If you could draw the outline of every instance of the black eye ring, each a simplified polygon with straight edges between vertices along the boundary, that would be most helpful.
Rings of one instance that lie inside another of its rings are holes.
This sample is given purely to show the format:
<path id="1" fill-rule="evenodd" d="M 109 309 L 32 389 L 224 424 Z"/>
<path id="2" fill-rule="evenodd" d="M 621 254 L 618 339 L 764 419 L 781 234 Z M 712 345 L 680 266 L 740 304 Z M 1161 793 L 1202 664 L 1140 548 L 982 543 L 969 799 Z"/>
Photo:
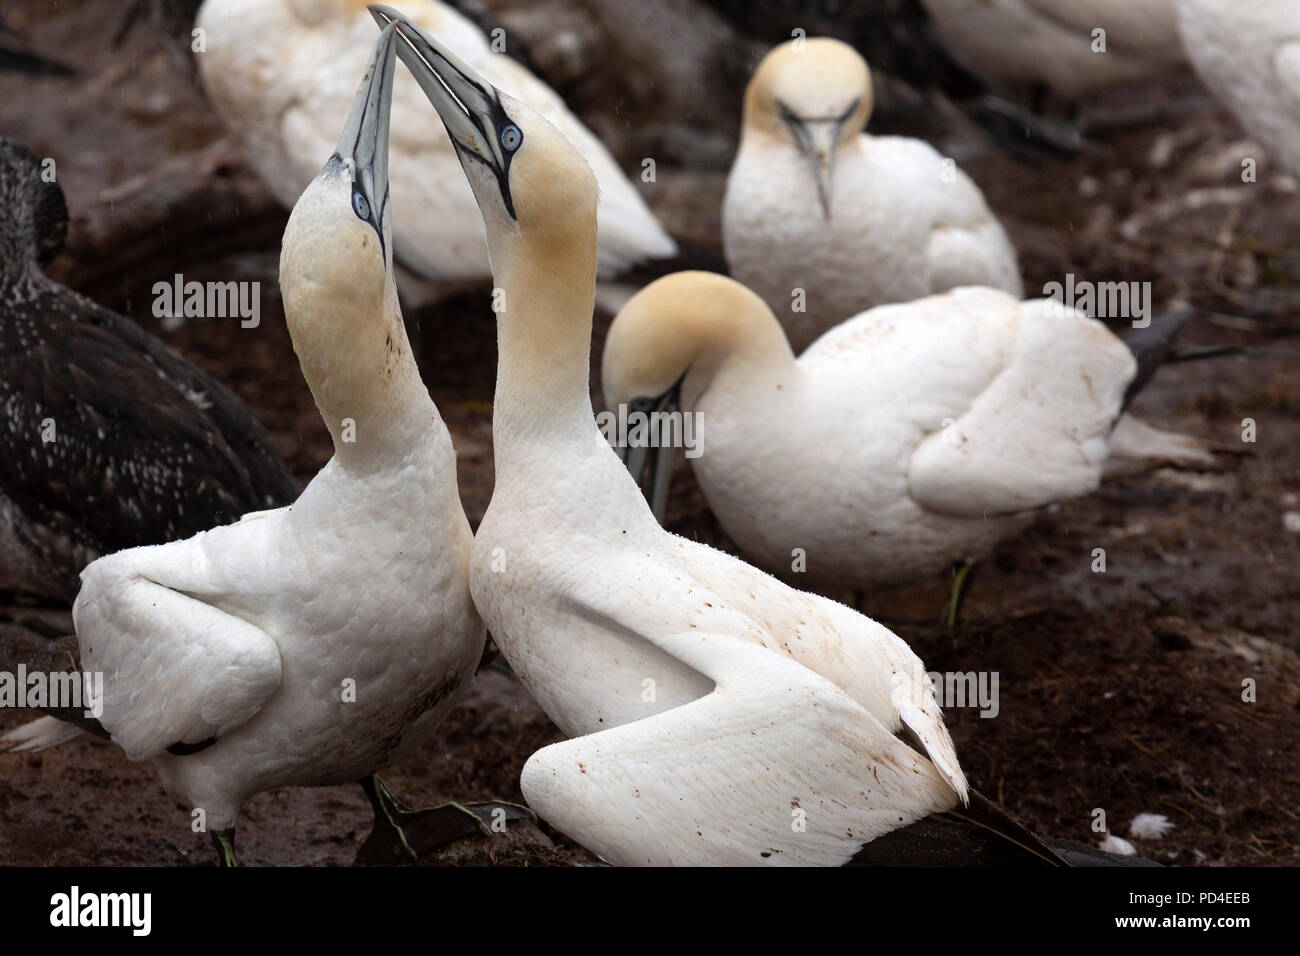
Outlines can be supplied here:
<path id="1" fill-rule="evenodd" d="M 512 152 L 518 149 L 522 142 L 523 136 L 522 131 L 515 125 L 511 124 L 502 129 L 500 136 L 501 143 L 504 149 L 508 152 Z"/>
<path id="2" fill-rule="evenodd" d="M 368 221 L 371 214 L 370 205 L 365 196 L 359 192 L 354 192 L 352 205 L 355 213 L 360 219 Z"/>

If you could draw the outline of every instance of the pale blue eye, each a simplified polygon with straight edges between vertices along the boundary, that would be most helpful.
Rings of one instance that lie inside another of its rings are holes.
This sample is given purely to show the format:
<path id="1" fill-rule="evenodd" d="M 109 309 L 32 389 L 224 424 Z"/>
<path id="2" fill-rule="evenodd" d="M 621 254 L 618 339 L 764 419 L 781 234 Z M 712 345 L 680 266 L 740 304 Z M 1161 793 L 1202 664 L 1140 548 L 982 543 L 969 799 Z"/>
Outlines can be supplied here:
<path id="1" fill-rule="evenodd" d="M 512 124 L 504 128 L 501 132 L 500 137 L 503 148 L 508 152 L 513 152 L 520 146 L 523 136 L 522 131 L 516 126 Z"/>
<path id="2" fill-rule="evenodd" d="M 369 220 L 370 216 L 370 207 L 368 201 L 359 191 L 353 194 L 353 209 L 357 216 L 363 220 Z"/>

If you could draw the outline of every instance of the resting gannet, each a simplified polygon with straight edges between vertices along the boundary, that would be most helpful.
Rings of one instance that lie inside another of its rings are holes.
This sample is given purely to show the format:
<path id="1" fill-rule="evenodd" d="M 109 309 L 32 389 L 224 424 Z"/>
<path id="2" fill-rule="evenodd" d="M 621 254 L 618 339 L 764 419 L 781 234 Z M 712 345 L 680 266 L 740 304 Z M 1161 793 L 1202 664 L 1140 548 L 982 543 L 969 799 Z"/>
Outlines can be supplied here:
<path id="1" fill-rule="evenodd" d="M 1021 296 L 1022 288 L 1016 253 L 975 183 L 923 141 L 899 137 L 874 137 L 863 132 L 872 109 L 872 85 L 868 65 L 850 46 L 833 39 L 811 38 L 778 46 L 763 59 L 746 89 L 741 143 L 727 182 L 723 208 L 724 251 L 731 273 L 765 299 L 798 349 L 837 323 L 874 305 L 911 300 L 960 285 L 987 285 Z"/>
<path id="2" fill-rule="evenodd" d="M 1234 112 L 1248 133 L 1274 154 L 1274 158 L 1294 176 L 1300 176 L 1300 3 L 1295 0 L 1257 0 L 1251 4 L 1234 0 L 1177 0 L 1179 31 L 1195 70 L 1214 95 Z"/>
<path id="3" fill-rule="evenodd" d="M 320 155 L 331 147 L 334 117 L 345 112 L 352 93 L 347 80 L 363 67 L 374 30 L 361 0 L 206 0 L 195 22 L 206 34 L 206 51 L 196 55 L 207 96 L 242 145 L 248 159 L 282 204 L 290 207 L 315 174 Z M 485 280 L 490 277 L 482 223 L 449 141 L 438 126 L 420 121 L 428 109 L 416 85 L 400 74 L 394 92 L 391 179 L 407 213 L 396 226 L 396 262 L 420 278 L 446 284 Z M 506 54 L 493 52 L 488 39 L 474 24 L 446 4 L 432 0 L 408 0 L 398 6 L 405 15 L 499 85 L 531 101 L 575 143 L 596 172 L 601 187 L 600 252 L 603 273 L 613 275 L 642 260 L 675 256 L 676 248 L 606 149 L 569 111 L 558 95 Z"/>
<path id="4" fill-rule="evenodd" d="M 1011 88 L 1044 88 L 1071 102 L 1077 102 L 1104 88 L 1164 74 L 1184 61 L 1175 18 L 1175 0 L 921 0 L 941 39 L 957 62 L 995 82 Z"/>
<path id="5" fill-rule="evenodd" d="M 432 732 L 474 674 L 486 637 L 468 591 L 467 566 L 472 536 L 458 496 L 451 438 L 420 379 L 402 323 L 391 273 L 392 250 L 386 155 L 394 34 L 381 36 L 335 152 L 292 210 L 283 241 L 280 275 L 287 322 L 304 374 L 335 443 L 335 455 L 292 504 L 172 543 L 117 552 L 87 566 L 73 611 L 83 670 L 104 674 L 101 725 L 132 760 L 153 760 L 168 793 L 202 817 L 224 863 L 234 865 L 234 827 L 241 804 L 258 791 L 289 785 L 320 786 L 363 780 L 376 809 L 376 829 L 408 820 L 372 774 L 408 754 Z M 0 749 L 37 749 L 67 738 L 67 727 L 48 717 L 0 737 Z M 477 827 L 478 818 L 451 804 L 447 814 Z"/>
<path id="6" fill-rule="evenodd" d="M 1037 508 L 1095 491 L 1110 456 L 1165 457 L 1203 465 L 1214 458 L 1193 440 L 1132 424 L 1111 443 L 1140 366 L 1132 351 L 1100 322 L 1046 300 L 1019 301 L 1001 290 L 967 287 L 908 303 L 874 308 L 823 335 L 797 359 L 768 305 L 739 282 L 706 272 L 682 272 L 659 279 L 635 295 L 618 314 L 605 341 L 602 376 L 607 405 L 697 416 L 699 453 L 691 463 L 710 507 L 747 557 L 774 573 L 814 588 L 855 590 L 906 583 L 976 559 L 999 541 L 1022 529 Z M 671 457 L 655 455 L 649 489 L 661 520 L 671 472 Z M 638 478 L 645 452 L 628 453 L 629 467 Z"/>
<path id="7" fill-rule="evenodd" d="M 101 554 L 183 538 L 253 511 L 292 501 L 297 488 L 252 412 L 229 390 L 130 321 L 47 278 L 42 271 L 60 252 L 67 232 L 67 211 L 62 191 L 36 156 L 14 141 L 0 137 L 0 196 L 7 212 L 0 220 L 0 404 L 5 422 L 0 441 L 0 589 L 72 602 L 82 567 Z"/>
<path id="8" fill-rule="evenodd" d="M 377 21 L 399 23 L 400 55 L 440 114 L 455 144 L 485 220 L 494 276 L 505 300 L 498 312 L 499 362 L 493 425 L 497 485 L 475 539 L 470 572 L 474 600 L 513 669 L 569 739 L 531 755 L 520 782 L 529 804 L 553 825 L 606 860 L 621 864 L 841 864 L 877 839 L 949 811 L 989 819 L 987 803 L 970 791 L 919 658 L 893 633 L 842 605 L 795 590 L 732 557 L 663 531 L 592 418 L 588 368 L 596 269 L 596 181 L 577 152 L 556 128 L 529 107 L 496 89 L 444 47 L 408 25 L 392 7 L 373 6 Z M 1062 862 L 1051 849 L 998 816 L 1013 852 L 1028 859 Z M 944 843 L 920 841 L 941 855 Z"/>

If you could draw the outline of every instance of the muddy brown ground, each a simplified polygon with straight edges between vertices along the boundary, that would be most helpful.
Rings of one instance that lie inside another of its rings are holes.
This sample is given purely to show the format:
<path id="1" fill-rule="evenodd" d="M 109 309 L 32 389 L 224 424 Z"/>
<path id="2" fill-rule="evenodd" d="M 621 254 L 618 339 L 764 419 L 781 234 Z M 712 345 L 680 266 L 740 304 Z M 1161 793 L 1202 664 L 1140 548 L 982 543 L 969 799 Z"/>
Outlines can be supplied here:
<path id="1" fill-rule="evenodd" d="M 1286 528 L 1285 513 L 1300 513 L 1300 398 L 1296 355 L 1253 355 L 1166 367 L 1137 403 L 1136 412 L 1157 425 L 1214 440 L 1233 450 L 1219 471 L 1159 471 L 1108 481 L 1096 495 L 1046 510 L 1025 534 L 1004 544 L 979 566 L 955 640 L 930 627 L 947 592 L 947 579 L 865 597 L 865 610 L 899 627 L 932 670 L 999 672 L 1000 713 L 988 720 L 969 707 L 945 713 L 971 782 L 1046 835 L 1091 842 L 1093 811 L 1101 807 L 1120 836 L 1138 811 L 1167 814 L 1175 829 L 1162 841 L 1136 841 L 1143 855 L 1177 865 L 1267 865 L 1300 863 L 1300 533 Z M 285 220 L 225 136 L 195 85 L 186 61 L 157 30 L 141 29 L 115 52 L 107 40 L 118 6 L 105 0 L 5 4 L 8 24 L 83 71 L 72 81 L 0 75 L 0 131 L 55 159 L 73 214 L 71 243 L 51 274 L 140 322 L 235 389 L 258 411 L 300 479 L 306 481 L 330 454 L 329 442 L 294 359 L 274 288 L 278 238 Z M 982 139 L 947 144 L 981 185 L 1019 248 L 1029 291 L 1071 273 L 1086 279 L 1152 281 L 1158 302 L 1182 296 L 1203 309 L 1183 341 L 1300 350 L 1300 187 L 1264 164 L 1257 184 L 1241 183 L 1241 158 L 1264 155 L 1186 78 L 1160 88 L 1110 96 L 1084 115 L 1098 149 L 1072 160 L 1013 158 Z M 0 757 L 0 864 L 210 865 L 210 846 L 163 793 L 150 767 L 131 764 L 112 746 L 82 740 L 42 754 Z M 558 733 L 516 681 L 484 672 L 437 738 L 386 776 L 413 806 L 451 799 L 518 799 L 522 762 Z M 490 415 L 496 344 L 485 290 L 431 307 L 410 318 L 420 332 L 422 370 L 456 441 L 464 506 L 477 523 L 491 495 Z M 356 787 L 268 792 L 250 801 L 240 822 L 239 853 L 246 864 L 346 865 L 367 832 L 368 806 Z M 162 330 L 150 312 L 151 286 L 180 270 L 188 278 L 263 281 L 262 325 L 250 331 L 229 320 L 194 320 L 177 331 Z M 715 253 L 725 164 L 663 166 L 647 196 L 671 230 Z M 545 827 L 507 839 L 466 841 L 422 863 L 557 865 L 595 862 L 590 855 Z M 682 465 L 669 511 L 671 528 L 732 551 Z M 634 169 L 637 148 L 613 138 L 621 159 Z M 1107 572 L 1091 571 L 1093 549 L 1106 550 Z M 1245 418 L 1257 422 L 1257 442 L 1241 442 Z M 2 711 L 0 728 L 32 715 Z M 1256 682 L 1255 702 L 1241 699 L 1246 679 Z M 597 317 L 595 356 L 609 317 Z M 10 606 L 7 617 L 32 616 L 33 609 Z"/>

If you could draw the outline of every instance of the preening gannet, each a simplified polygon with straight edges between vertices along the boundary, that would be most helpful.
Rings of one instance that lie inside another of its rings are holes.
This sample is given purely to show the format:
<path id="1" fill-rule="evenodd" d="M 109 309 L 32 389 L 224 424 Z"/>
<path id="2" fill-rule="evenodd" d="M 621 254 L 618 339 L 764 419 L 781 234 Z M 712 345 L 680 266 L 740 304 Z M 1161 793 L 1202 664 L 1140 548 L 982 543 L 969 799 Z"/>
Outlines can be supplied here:
<path id="1" fill-rule="evenodd" d="M 1078 101 L 1103 88 L 1167 73 L 1183 61 L 1175 17 L 1175 0 L 921 0 L 942 41 L 960 64 L 1008 88 L 1044 88 L 1070 101 Z"/>
<path id="2" fill-rule="evenodd" d="M 988 804 L 970 792 L 919 658 L 893 633 L 842 605 L 794 590 L 740 561 L 662 530 L 592 418 L 588 369 L 596 264 L 596 182 L 579 154 L 554 127 L 529 107 L 496 89 L 445 48 L 408 26 L 394 9 L 375 4 L 376 20 L 399 23 L 400 55 L 444 120 L 482 210 L 496 282 L 505 295 L 498 313 L 499 363 L 493 426 L 497 477 L 493 497 L 475 539 L 470 570 L 474 600 L 513 669 L 569 739 L 531 755 L 521 782 L 528 803 L 560 830 L 609 861 L 621 864 L 836 864 L 848 862 L 870 841 L 946 811 L 983 814 Z M 1050 848 L 1016 828 L 1012 850 L 1028 859 L 1062 861 Z"/>
<path id="3" fill-rule="evenodd" d="M 104 674 L 101 725 L 132 760 L 154 760 L 168 793 L 201 816 L 224 862 L 233 864 L 235 815 L 251 794 L 286 785 L 327 785 L 363 781 L 376 806 L 376 829 L 406 819 L 372 774 L 409 753 L 433 731 L 474 673 L 486 639 L 468 590 L 467 567 L 472 535 L 458 496 L 451 438 L 419 377 L 402 323 L 394 286 L 386 152 L 393 59 L 393 32 L 381 36 L 337 148 L 295 206 L 284 235 L 280 273 L 287 320 L 299 361 L 335 444 L 335 455 L 292 504 L 169 544 L 127 550 L 99 559 L 86 568 L 73 612 L 83 670 Z M 45 717 L 0 739 L 0 749 L 37 749 L 67 738 L 67 727 Z M 463 808 L 449 805 L 449 815 L 478 824 Z"/>
<path id="4" fill-rule="evenodd" d="M 1300 3 L 1295 0 L 1259 0 L 1250 4 L 1234 0 L 1177 0 L 1179 29 L 1186 51 L 1198 75 L 1220 101 L 1232 110 L 1248 133 L 1263 145 L 1283 167 L 1294 176 L 1300 176 Z"/>
<path id="5" fill-rule="evenodd" d="M 986 285 L 1022 295 L 1016 252 L 975 183 L 923 141 L 899 137 L 875 137 L 863 132 L 872 109 L 872 86 L 868 65 L 850 46 L 833 39 L 811 38 L 776 46 L 760 64 L 746 90 L 741 143 L 728 179 L 723 209 L 724 246 L 729 269 L 736 278 L 759 294 L 778 316 L 795 348 L 802 348 L 833 325 L 876 305 L 911 300 L 962 285 Z"/>
<path id="6" fill-rule="evenodd" d="M 332 147 L 335 118 L 345 112 L 352 94 L 349 78 L 363 68 L 374 28 L 361 0 L 206 0 L 196 22 L 205 33 L 206 51 L 196 54 L 206 93 L 256 169 L 282 204 L 290 207 L 318 170 L 319 156 Z M 395 225 L 397 262 L 420 278 L 448 283 L 485 280 L 490 277 L 481 219 L 445 133 L 427 120 L 427 105 L 411 78 L 399 73 L 394 91 L 391 180 L 407 214 Z M 407 0 L 397 6 L 412 22 L 453 50 L 497 85 L 532 102 L 578 146 L 600 181 L 600 256 L 603 275 L 613 275 L 645 259 L 671 257 L 677 249 L 607 150 L 567 108 L 558 95 L 509 56 L 493 51 L 486 36 L 464 16 L 438 0 Z"/>
<path id="7" fill-rule="evenodd" d="M 42 161 L 15 141 L 0 137 L 0 196 L 7 214 L 0 218 L 0 409 L 4 414 L 0 453 L 0 589 L 71 602 L 77 593 L 79 572 L 95 557 L 122 549 L 183 538 L 246 513 L 291 502 L 297 488 L 252 412 L 229 390 L 130 321 L 47 278 L 42 270 L 61 252 L 67 229 L 67 211 L 61 187 L 45 175 Z"/>
<path id="8" fill-rule="evenodd" d="M 1140 365 L 1129 348 L 1100 322 L 1046 300 L 1020 301 L 999 289 L 962 288 L 905 304 L 878 307 L 834 328 L 796 358 L 772 312 L 759 297 L 732 279 L 704 272 L 683 272 L 659 279 L 636 294 L 618 314 L 606 339 L 602 375 L 608 408 L 631 407 L 697 415 L 698 455 L 691 464 L 712 510 L 749 559 L 783 577 L 820 589 L 858 589 L 906 583 L 974 559 L 1023 526 L 1035 509 L 1094 491 L 1111 454 L 1154 455 L 1172 450 L 1201 464 L 1214 459 L 1190 440 L 1153 431 L 1163 446 L 1145 450 L 1135 441 L 1113 449 L 1110 439 Z M 650 494 L 662 517 L 672 462 L 659 455 L 652 461 Z M 629 466 L 638 477 L 645 452 L 629 455 Z"/>

